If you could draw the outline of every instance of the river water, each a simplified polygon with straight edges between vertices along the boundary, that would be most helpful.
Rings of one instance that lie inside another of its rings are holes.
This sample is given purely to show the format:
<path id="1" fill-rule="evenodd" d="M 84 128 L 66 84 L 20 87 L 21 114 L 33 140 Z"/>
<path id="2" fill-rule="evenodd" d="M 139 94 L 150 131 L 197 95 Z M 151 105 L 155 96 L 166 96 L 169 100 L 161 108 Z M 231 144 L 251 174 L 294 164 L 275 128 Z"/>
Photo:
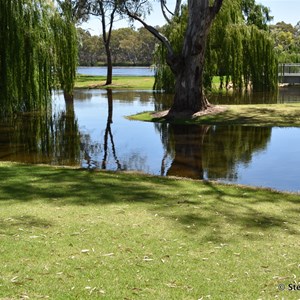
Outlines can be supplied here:
<path id="1" fill-rule="evenodd" d="M 65 102 L 62 93 L 56 92 L 53 96 L 52 111 L 46 115 L 30 114 L 21 115 L 16 119 L 0 120 L 0 160 L 22 162 L 77 166 L 90 169 L 123 170 L 133 170 L 155 175 L 187 177 L 197 179 L 205 179 L 272 188 L 279 190 L 300 192 L 300 128 L 294 128 L 223 126 L 188 126 L 130 121 L 125 116 L 148 110 L 159 110 L 169 106 L 171 97 L 167 95 L 155 95 L 149 91 L 132 91 L 76 90 L 73 102 Z M 210 96 L 211 103 L 241 103 L 276 103 L 300 101 L 300 87 L 280 89 L 279 94 L 266 96 L 262 94 L 250 95 Z"/>
<path id="2" fill-rule="evenodd" d="M 154 69 L 150 67 L 113 67 L 113 75 L 116 76 L 154 76 Z M 106 76 L 107 68 L 105 67 L 78 67 L 77 70 L 78 73 L 83 75 L 102 76 Z"/>

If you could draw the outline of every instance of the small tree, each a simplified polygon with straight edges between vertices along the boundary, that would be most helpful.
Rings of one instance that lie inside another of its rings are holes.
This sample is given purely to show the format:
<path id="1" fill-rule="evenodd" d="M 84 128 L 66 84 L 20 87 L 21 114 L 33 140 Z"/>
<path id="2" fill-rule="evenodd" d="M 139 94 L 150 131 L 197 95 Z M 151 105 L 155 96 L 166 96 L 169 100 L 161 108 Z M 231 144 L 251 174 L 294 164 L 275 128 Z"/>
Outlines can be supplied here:
<path id="1" fill-rule="evenodd" d="M 112 54 L 110 46 L 111 42 L 113 23 L 123 17 L 119 8 L 119 0 L 74 0 L 72 4 L 73 6 L 73 13 L 76 17 L 78 21 L 83 20 L 87 20 L 90 15 L 100 18 L 101 23 L 102 39 L 106 55 L 107 70 L 107 74 L 105 86 L 112 83 L 112 73 L 113 69 L 112 58 Z"/>
<path id="2" fill-rule="evenodd" d="M 91 2 L 91 7 L 90 14 L 95 16 L 100 17 L 102 30 L 102 37 L 103 43 L 105 50 L 107 62 L 107 74 L 106 81 L 105 85 L 108 85 L 112 83 L 112 68 L 113 70 L 112 62 L 112 58 L 110 46 L 112 32 L 113 24 L 115 20 L 117 14 L 118 2 L 117 0 L 95 0 Z"/>

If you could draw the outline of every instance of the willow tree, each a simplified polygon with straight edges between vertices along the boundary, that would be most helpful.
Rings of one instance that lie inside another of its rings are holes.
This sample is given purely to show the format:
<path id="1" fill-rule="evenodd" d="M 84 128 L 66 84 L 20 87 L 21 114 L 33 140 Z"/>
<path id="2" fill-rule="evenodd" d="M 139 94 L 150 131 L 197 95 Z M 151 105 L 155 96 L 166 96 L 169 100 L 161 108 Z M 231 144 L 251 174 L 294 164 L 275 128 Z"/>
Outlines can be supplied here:
<path id="1" fill-rule="evenodd" d="M 136 11 L 146 1 L 124 1 L 124 8 L 130 17 L 142 23 L 146 29 L 150 31 L 153 35 L 163 43 L 167 50 L 166 61 L 175 77 L 175 92 L 173 104 L 169 112 L 169 116 L 175 115 L 179 113 L 192 114 L 198 111 L 205 110 L 209 105 L 203 91 L 203 80 L 204 62 L 207 37 L 214 19 L 218 13 L 222 5 L 223 0 L 216 0 L 212 1 L 206 0 L 189 0 L 187 8 L 188 12 L 188 18 L 186 28 L 183 37 L 183 45 L 179 52 L 175 51 L 170 41 L 154 27 L 145 22 Z"/>
<path id="2" fill-rule="evenodd" d="M 65 21 L 69 18 L 58 12 L 56 7 L 52 1 L 32 0 L 1 0 L 0 3 L 0 78 L 0 101 L 3 114 L 18 111 L 24 111 L 41 110 L 47 107 L 51 98 L 51 90 L 55 83 L 61 83 L 62 88 L 70 93 L 74 79 L 75 61 L 73 55 L 75 55 L 75 51 L 68 51 L 74 44 L 74 31 L 70 29 L 75 25 Z M 58 41 L 57 38 L 59 35 L 63 35 Z"/>
<path id="3" fill-rule="evenodd" d="M 223 7 L 218 16 L 214 24 L 210 33 L 206 56 L 205 79 L 206 87 L 211 87 L 213 76 L 219 75 L 222 89 L 224 80 L 227 87 L 229 83 L 231 83 L 235 89 L 246 89 L 250 87 L 254 90 L 274 90 L 277 86 L 277 61 L 276 54 L 274 50 L 274 42 L 265 24 L 271 19 L 266 8 L 255 4 L 253 9 L 257 14 L 257 19 L 254 18 L 253 13 L 250 13 L 249 3 L 245 7 L 245 1 L 238 0 L 232 1 L 225 0 Z M 248 14 L 251 18 L 247 19 Z M 257 12 L 260 8 L 260 14 Z M 244 10 L 247 12 L 246 17 Z"/>
<path id="4" fill-rule="evenodd" d="M 72 4 L 70 0 L 62 1 L 57 1 L 59 4 L 59 9 L 57 13 L 53 15 L 52 22 L 52 27 L 54 38 L 54 56 L 56 60 L 54 65 L 55 69 L 56 75 L 60 84 L 61 89 L 63 89 L 64 93 L 69 96 L 72 95 L 76 74 L 76 69 L 78 56 L 77 39 L 77 32 L 74 24 L 76 20 L 74 18 L 72 12 Z"/>

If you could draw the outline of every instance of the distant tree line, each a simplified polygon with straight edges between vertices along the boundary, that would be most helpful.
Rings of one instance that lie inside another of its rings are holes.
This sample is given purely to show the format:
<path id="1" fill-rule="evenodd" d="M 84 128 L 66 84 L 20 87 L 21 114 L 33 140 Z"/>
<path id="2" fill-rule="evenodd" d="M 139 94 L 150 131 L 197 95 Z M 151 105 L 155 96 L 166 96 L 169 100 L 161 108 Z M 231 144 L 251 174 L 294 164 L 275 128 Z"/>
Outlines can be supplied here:
<path id="1" fill-rule="evenodd" d="M 140 28 L 136 30 L 132 28 L 121 28 L 112 31 L 111 49 L 114 65 L 149 65 L 153 64 L 153 58 L 157 46 L 157 42 L 153 36 L 148 31 L 143 28 Z M 284 22 L 280 22 L 275 25 L 270 25 L 268 30 L 270 31 L 273 38 L 278 55 L 278 62 L 295 63 L 300 63 L 300 20 L 296 26 L 291 25 Z M 106 59 L 105 52 L 101 36 L 92 35 L 88 32 L 78 27 L 79 47 L 79 65 L 84 66 L 88 66 L 105 65 Z"/>
<path id="2" fill-rule="evenodd" d="M 129 27 L 127 28 L 121 28 L 112 31 L 111 40 L 111 49 L 112 61 L 114 65 L 143 65 L 150 66 L 153 62 L 153 54 L 154 54 L 157 42 L 155 38 L 144 28 L 134 29 Z M 92 35 L 87 31 L 83 30 L 82 28 L 78 28 L 78 40 L 79 44 L 78 48 L 79 60 L 79 65 L 84 66 L 89 66 L 106 65 L 106 55 L 101 36 Z"/>
<path id="3" fill-rule="evenodd" d="M 300 20 L 294 27 L 290 24 L 286 24 L 285 22 L 280 22 L 275 25 L 271 25 L 270 28 L 272 36 L 275 42 L 275 48 L 278 53 L 278 58 L 279 62 L 284 63 L 300 63 Z"/>

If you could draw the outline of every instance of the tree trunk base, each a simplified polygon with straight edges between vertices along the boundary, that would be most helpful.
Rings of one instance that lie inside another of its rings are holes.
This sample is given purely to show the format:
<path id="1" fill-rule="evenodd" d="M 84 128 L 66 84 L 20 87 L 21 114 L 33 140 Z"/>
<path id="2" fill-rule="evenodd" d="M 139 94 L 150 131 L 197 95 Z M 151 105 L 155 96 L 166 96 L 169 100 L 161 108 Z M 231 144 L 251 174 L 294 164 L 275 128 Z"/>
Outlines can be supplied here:
<path id="1" fill-rule="evenodd" d="M 184 118 L 191 118 L 196 114 L 200 113 L 204 113 L 204 115 L 206 111 L 211 109 L 214 106 L 210 104 L 206 98 L 204 101 L 202 99 L 201 104 L 201 109 L 183 109 L 172 106 L 168 113 L 166 117 L 167 119 Z"/>
<path id="2" fill-rule="evenodd" d="M 228 107 L 223 105 L 212 105 L 210 104 L 207 108 L 207 109 L 192 113 L 191 111 L 186 111 L 176 112 L 169 110 L 160 111 L 152 114 L 152 117 L 158 119 L 164 119 L 171 122 L 177 119 L 192 119 L 206 115 L 212 115 L 224 112 L 228 109 Z"/>

